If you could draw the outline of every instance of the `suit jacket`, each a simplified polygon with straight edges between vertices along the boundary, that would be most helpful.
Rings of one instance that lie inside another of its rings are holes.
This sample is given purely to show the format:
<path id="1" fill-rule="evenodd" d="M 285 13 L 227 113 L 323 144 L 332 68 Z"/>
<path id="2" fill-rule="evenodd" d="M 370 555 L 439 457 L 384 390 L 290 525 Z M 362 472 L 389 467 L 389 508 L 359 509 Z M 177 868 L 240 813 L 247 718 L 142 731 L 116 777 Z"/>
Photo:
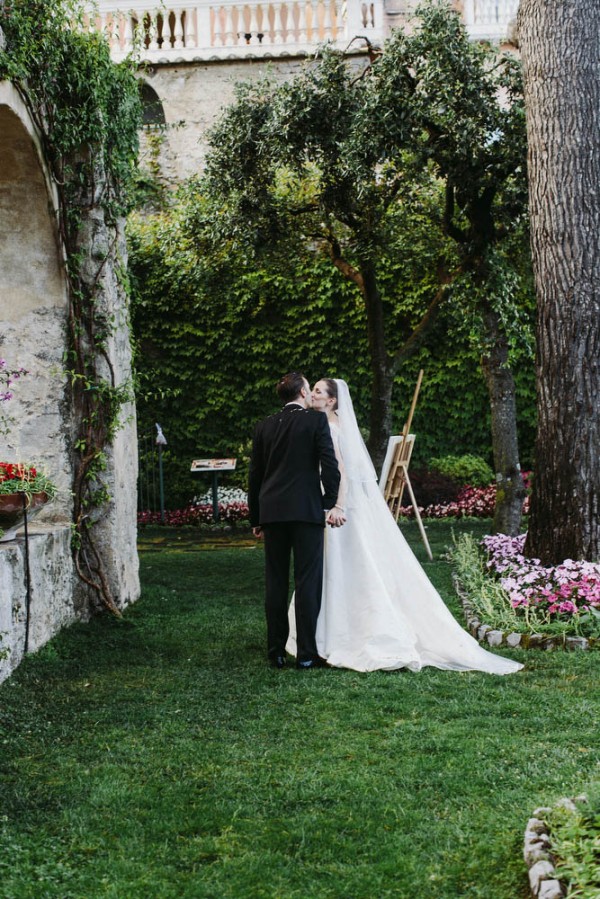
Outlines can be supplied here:
<path id="1" fill-rule="evenodd" d="M 250 520 L 253 526 L 275 522 L 296 521 L 324 524 L 323 510 L 332 508 L 335 504 L 339 487 L 340 475 L 326 415 L 315 410 L 305 409 L 298 404 L 288 404 L 280 411 L 258 423 L 254 433 L 249 479 L 249 498 Z"/>

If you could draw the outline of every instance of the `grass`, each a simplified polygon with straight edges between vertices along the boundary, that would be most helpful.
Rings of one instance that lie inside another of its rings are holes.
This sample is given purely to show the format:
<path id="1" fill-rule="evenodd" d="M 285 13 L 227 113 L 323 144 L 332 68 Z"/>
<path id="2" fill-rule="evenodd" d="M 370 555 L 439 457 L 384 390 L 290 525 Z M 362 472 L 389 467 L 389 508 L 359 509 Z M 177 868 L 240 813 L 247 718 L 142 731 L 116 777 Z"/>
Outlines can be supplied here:
<path id="1" fill-rule="evenodd" d="M 120 621 L 107 617 L 73 627 L 28 659 L 0 689 L 0 896 L 4 899 L 97 899 L 165 899 L 173 897 L 312 899 L 452 899 L 524 899 L 530 895 L 521 855 L 523 829 L 534 808 L 577 793 L 598 769 L 597 719 L 600 708 L 596 653 L 512 653 L 527 669 L 510 677 L 436 671 L 361 674 L 348 671 L 275 671 L 265 667 L 262 601 L 263 560 L 261 548 L 241 546 L 210 551 L 175 539 L 175 546 L 150 547 L 142 556 L 143 597 Z M 428 529 L 435 561 L 424 565 L 444 596 L 451 598 L 450 567 L 439 556 L 451 539 L 448 522 L 430 522 Z M 415 525 L 403 526 L 421 560 L 426 559 Z M 486 522 L 454 525 L 483 534 Z"/>

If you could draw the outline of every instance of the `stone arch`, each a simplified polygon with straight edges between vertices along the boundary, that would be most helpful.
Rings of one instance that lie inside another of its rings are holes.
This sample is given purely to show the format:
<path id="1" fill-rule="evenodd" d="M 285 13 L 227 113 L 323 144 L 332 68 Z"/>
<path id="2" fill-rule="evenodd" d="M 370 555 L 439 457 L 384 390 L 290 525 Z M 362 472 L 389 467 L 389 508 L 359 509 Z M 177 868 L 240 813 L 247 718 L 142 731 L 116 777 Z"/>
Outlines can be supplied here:
<path id="1" fill-rule="evenodd" d="M 11 367 L 25 367 L 30 373 L 15 385 L 14 396 L 5 410 L 15 419 L 7 438 L 0 434 L 0 459 L 40 464 L 59 488 L 59 495 L 31 521 L 26 542 L 22 535 L 0 543 L 0 682 L 17 666 L 26 652 L 36 650 L 63 626 L 79 618 L 86 618 L 98 602 L 92 581 L 79 578 L 71 549 L 76 436 L 81 422 L 74 407 L 65 363 L 71 308 L 62 243 L 59 238 L 58 195 L 47 164 L 37 130 L 17 89 L 8 82 L 0 82 L 0 354 Z M 121 609 L 139 597 L 139 586 L 136 549 L 135 488 L 137 469 L 135 410 L 131 402 L 123 406 L 121 428 L 105 451 L 105 467 L 102 480 L 109 497 L 94 526 L 95 545 L 111 595 Z M 120 272 L 127 259 L 123 222 L 107 222 L 102 206 L 91 196 L 82 206 L 77 248 L 81 277 L 96 286 L 95 301 L 115 327 L 107 338 L 102 357 L 117 386 L 126 386 L 131 376 L 131 349 L 126 318 L 126 296 Z"/>
<path id="2" fill-rule="evenodd" d="M 140 79 L 139 84 L 140 95 L 142 103 L 143 115 L 143 126 L 160 125 L 164 125 L 166 121 L 163 105 L 157 93 L 149 83 Z"/>
<path id="3" fill-rule="evenodd" d="M 72 463 L 70 449 L 72 418 L 63 358 L 67 343 L 68 291 L 63 259 L 57 233 L 57 195 L 44 159 L 36 129 L 17 90 L 7 81 L 0 84 L 0 353 L 10 367 L 24 367 L 30 373 L 15 385 L 14 398 L 5 410 L 15 420 L 8 435 L 0 438 L 3 459 L 10 461 L 30 461 L 42 466 L 60 489 L 59 498 L 40 513 L 39 520 L 68 522 L 71 516 Z"/>

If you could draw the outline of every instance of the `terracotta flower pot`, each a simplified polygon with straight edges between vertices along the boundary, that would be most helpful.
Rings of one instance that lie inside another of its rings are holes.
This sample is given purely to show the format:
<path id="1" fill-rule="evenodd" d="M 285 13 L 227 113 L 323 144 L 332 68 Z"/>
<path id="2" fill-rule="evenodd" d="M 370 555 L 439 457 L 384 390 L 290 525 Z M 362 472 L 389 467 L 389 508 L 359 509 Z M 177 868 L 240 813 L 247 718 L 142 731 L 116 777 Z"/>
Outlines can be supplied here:
<path id="1" fill-rule="evenodd" d="M 0 542 L 5 542 L 15 538 L 17 530 L 23 525 L 24 519 L 23 492 L 12 494 L 0 494 L 0 528 L 4 529 L 4 534 L 0 536 Z M 25 498 L 27 499 L 26 507 L 28 520 L 48 501 L 48 495 L 44 493 L 37 493 Z"/>

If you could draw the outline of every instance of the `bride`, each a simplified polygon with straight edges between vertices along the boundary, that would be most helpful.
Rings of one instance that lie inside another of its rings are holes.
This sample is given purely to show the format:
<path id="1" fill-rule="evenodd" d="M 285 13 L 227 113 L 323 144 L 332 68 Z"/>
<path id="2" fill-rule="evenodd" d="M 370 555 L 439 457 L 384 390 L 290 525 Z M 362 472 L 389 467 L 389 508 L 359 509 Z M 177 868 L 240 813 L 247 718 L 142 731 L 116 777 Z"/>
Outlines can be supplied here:
<path id="1" fill-rule="evenodd" d="M 454 670 L 476 670 L 496 674 L 510 674 L 524 667 L 518 663 L 487 651 L 460 627 L 427 577 L 400 531 L 378 487 L 376 474 L 359 430 L 347 384 L 341 379 L 321 379 L 312 390 L 313 408 L 327 413 L 342 478 L 337 505 L 345 511 L 347 522 L 342 528 L 327 528 L 326 535 L 322 602 L 316 635 L 319 654 L 332 666 L 361 671 L 407 669 L 416 671 L 425 666 Z M 296 651 L 294 603 L 293 598 L 289 613 L 290 635 L 286 648 L 294 656 Z"/>

